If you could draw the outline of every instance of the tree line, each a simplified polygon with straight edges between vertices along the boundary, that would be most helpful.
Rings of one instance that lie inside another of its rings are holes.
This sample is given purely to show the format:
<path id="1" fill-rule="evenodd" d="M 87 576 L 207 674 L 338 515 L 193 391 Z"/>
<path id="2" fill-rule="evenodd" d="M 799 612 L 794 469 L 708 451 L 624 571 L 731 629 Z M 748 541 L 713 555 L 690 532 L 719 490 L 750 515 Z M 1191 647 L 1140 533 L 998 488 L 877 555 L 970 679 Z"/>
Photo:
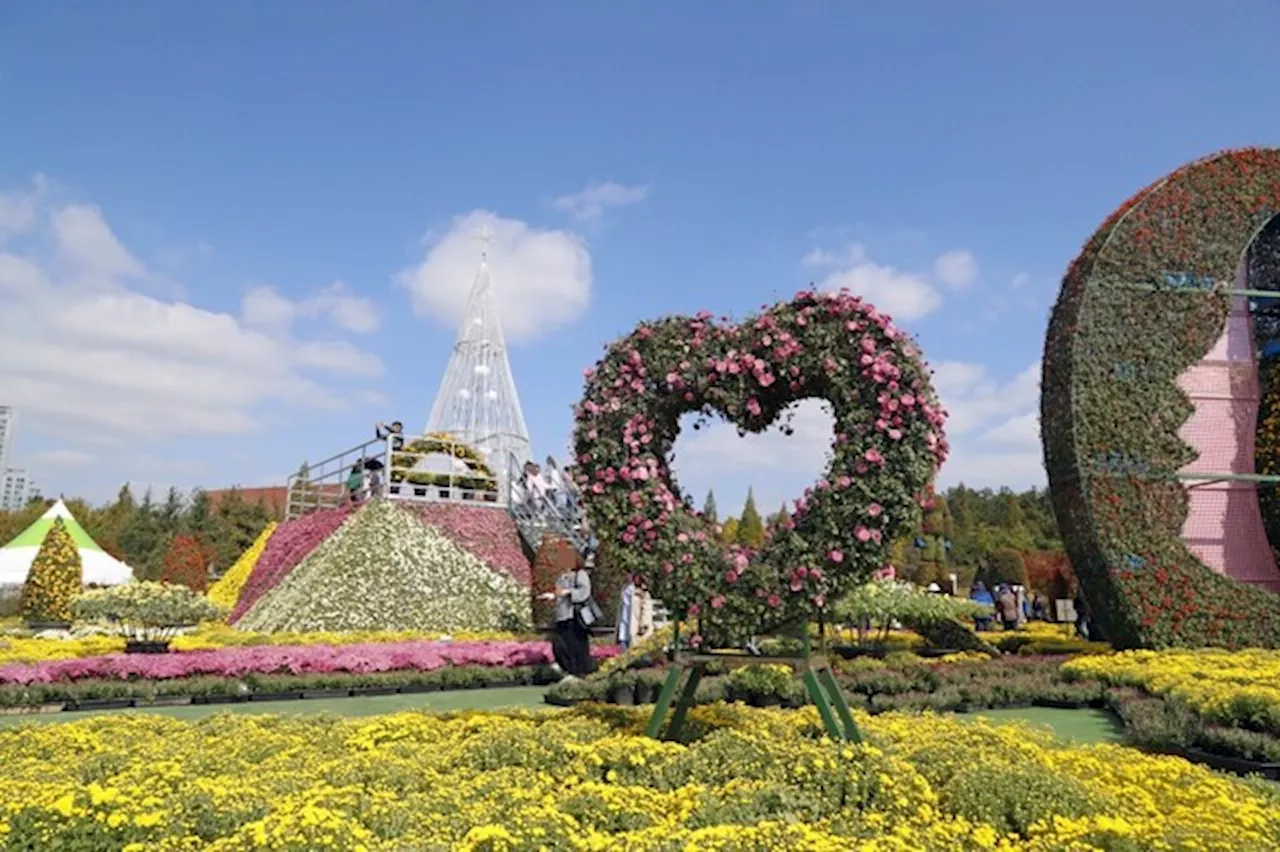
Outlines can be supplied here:
<path id="1" fill-rule="evenodd" d="M 249 548 L 268 523 L 278 519 L 264 502 L 248 502 L 235 490 L 223 494 L 215 504 L 204 490 L 196 489 L 187 495 L 172 487 L 162 501 L 155 500 L 150 489 L 138 500 L 127 482 L 119 491 L 114 501 L 96 507 L 79 498 L 65 499 L 68 509 L 89 535 L 109 554 L 132 567 L 139 579 L 158 580 L 165 571 L 166 559 L 176 539 L 182 544 L 198 543 L 208 562 L 209 571 L 217 575 L 229 568 L 242 553 Z M 18 512 L 0 512 L 0 544 L 10 541 L 40 517 L 49 508 L 50 500 L 34 500 Z"/>
<path id="2" fill-rule="evenodd" d="M 936 495 L 933 505 L 923 513 L 916 526 L 892 544 L 890 558 L 900 577 L 925 585 L 933 581 L 946 586 L 952 573 L 957 574 L 957 585 L 965 590 L 979 579 L 990 585 L 1000 582 L 1020 582 L 1055 598 L 1068 595 L 1074 582 L 1056 523 L 1048 490 L 1032 488 L 1018 493 L 1010 489 L 973 489 L 960 484 Z M 765 517 L 760 514 L 753 491 L 749 489 L 743 509 L 735 516 L 719 517 L 714 491 L 708 493 L 702 511 L 705 518 L 721 525 L 722 541 L 757 548 L 764 542 L 765 530 L 785 508 Z"/>

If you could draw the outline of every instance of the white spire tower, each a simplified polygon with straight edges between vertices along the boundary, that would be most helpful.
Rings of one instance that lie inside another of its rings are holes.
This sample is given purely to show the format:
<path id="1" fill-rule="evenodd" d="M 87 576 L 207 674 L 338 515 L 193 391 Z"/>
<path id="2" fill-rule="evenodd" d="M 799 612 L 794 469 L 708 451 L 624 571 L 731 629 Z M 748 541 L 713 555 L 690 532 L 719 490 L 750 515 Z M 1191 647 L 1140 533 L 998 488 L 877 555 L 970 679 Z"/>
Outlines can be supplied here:
<path id="1" fill-rule="evenodd" d="M 426 431 L 430 433 L 445 433 L 469 444 L 483 454 L 490 467 L 504 485 L 511 457 L 518 466 L 531 459 L 531 444 L 506 351 L 504 334 L 491 297 L 492 286 L 486 251 L 494 233 L 484 224 L 476 235 L 482 245 L 481 260 L 468 299 L 464 316 L 441 384 L 431 410 Z"/>

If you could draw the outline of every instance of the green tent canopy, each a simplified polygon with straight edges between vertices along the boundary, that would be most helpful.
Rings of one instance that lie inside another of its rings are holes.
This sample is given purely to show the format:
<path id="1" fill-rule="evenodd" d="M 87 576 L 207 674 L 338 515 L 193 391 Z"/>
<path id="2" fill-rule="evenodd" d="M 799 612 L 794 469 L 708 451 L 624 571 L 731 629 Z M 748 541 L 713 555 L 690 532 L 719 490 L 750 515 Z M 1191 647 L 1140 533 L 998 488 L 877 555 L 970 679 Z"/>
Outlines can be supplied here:
<path id="1" fill-rule="evenodd" d="M 132 569 L 108 554 L 92 539 L 70 512 L 61 498 L 45 513 L 0 550 L 0 585 L 20 585 L 24 583 L 39 548 L 57 520 L 61 519 L 77 548 L 82 560 L 84 583 L 88 585 L 114 585 L 130 581 L 133 577 Z"/>

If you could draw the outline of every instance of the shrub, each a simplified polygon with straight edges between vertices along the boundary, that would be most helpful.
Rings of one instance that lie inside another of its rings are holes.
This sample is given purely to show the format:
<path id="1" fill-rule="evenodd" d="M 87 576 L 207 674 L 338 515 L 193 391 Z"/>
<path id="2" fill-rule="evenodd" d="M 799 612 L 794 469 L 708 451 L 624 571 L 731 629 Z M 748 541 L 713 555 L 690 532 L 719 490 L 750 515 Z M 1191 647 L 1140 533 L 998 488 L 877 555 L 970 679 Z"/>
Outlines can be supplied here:
<path id="1" fill-rule="evenodd" d="M 1017 584 L 1030 588 L 1027 566 L 1022 554 L 1013 548 L 1003 548 L 993 553 L 990 561 L 984 568 L 978 572 L 978 578 L 984 581 L 990 589 L 1002 583 Z"/>
<path id="2" fill-rule="evenodd" d="M 886 634 L 892 622 L 897 621 L 913 626 L 990 614 L 992 607 L 965 599 L 930 593 L 914 584 L 893 580 L 877 580 L 865 584 L 855 589 L 839 601 L 835 608 L 835 617 L 847 623 L 861 623 L 866 620 L 883 629 Z"/>
<path id="3" fill-rule="evenodd" d="M 72 603 L 82 587 L 82 565 L 79 550 L 59 517 L 42 542 L 23 587 L 21 608 L 23 617 L 29 622 L 70 622 L 73 616 Z"/>
<path id="4" fill-rule="evenodd" d="M 208 569 L 214 558 L 214 551 L 197 537 L 190 535 L 176 535 L 172 539 L 164 557 L 160 581 L 164 583 L 182 585 L 194 591 L 203 593 L 208 587 Z"/>
<path id="5" fill-rule="evenodd" d="M 170 638 L 178 628 L 224 617 L 226 610 L 188 587 L 181 585 L 141 581 L 85 592 L 75 600 L 74 611 L 79 618 L 104 624 L 114 632 L 132 639 L 156 640 Z"/>

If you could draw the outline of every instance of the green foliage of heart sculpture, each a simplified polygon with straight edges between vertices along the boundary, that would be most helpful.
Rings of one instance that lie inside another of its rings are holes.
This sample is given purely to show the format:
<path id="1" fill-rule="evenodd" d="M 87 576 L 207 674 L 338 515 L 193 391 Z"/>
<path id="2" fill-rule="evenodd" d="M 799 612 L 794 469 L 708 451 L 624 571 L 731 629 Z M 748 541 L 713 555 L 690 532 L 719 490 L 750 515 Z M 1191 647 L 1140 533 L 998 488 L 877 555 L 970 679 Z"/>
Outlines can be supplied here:
<path id="1" fill-rule="evenodd" d="M 587 372 L 585 396 L 578 407 L 575 440 L 579 482 L 594 529 L 623 567 L 674 613 L 701 624 L 696 641 L 722 648 L 796 623 L 824 610 L 842 593 L 862 583 L 886 563 L 889 543 L 918 518 L 935 471 L 945 458 L 944 418 L 916 344 L 869 304 L 850 294 L 805 291 L 735 325 L 714 322 L 709 314 L 669 317 L 640 325 L 633 333 L 609 346 L 603 359 Z M 714 530 L 679 491 L 668 464 L 683 414 L 721 415 L 745 433 L 767 430 L 793 402 L 809 398 L 823 399 L 831 406 L 836 431 L 826 474 L 797 501 L 794 511 L 769 526 L 762 548 L 722 547 Z"/>

